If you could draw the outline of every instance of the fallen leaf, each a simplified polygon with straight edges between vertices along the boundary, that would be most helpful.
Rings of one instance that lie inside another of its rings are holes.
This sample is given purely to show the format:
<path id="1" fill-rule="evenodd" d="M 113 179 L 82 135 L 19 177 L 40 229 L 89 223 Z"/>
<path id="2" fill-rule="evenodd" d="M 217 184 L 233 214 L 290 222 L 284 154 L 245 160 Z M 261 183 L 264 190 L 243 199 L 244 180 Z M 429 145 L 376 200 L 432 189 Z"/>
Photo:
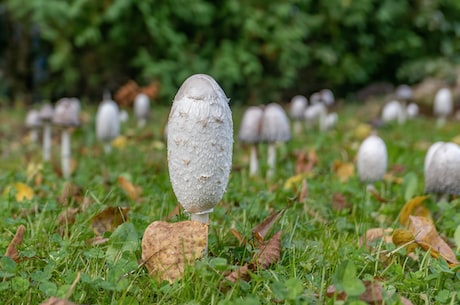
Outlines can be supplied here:
<path id="1" fill-rule="evenodd" d="M 433 224 L 432 220 L 425 217 L 417 216 L 409 216 L 409 228 L 414 234 L 416 243 L 420 246 L 426 251 L 430 251 L 431 255 L 436 258 L 440 256 L 446 260 L 449 263 L 453 265 L 459 265 L 460 263 L 457 259 L 452 249 L 448 245 L 438 234 L 436 229 Z"/>
<path id="2" fill-rule="evenodd" d="M 305 178 L 302 182 L 301 189 L 299 194 L 298 199 L 299 202 L 303 202 L 307 199 L 308 195 L 308 184 L 306 179 Z"/>
<path id="3" fill-rule="evenodd" d="M 264 245 L 260 247 L 260 251 L 256 257 L 256 263 L 258 268 L 267 269 L 271 265 L 279 261 L 281 253 L 281 237 L 282 233 L 283 232 L 279 231 L 273 235 L 271 239 L 267 241 Z"/>
<path id="4" fill-rule="evenodd" d="M 138 186 L 133 185 L 129 180 L 122 176 L 119 176 L 117 179 L 119 185 L 125 192 L 130 199 L 135 201 L 135 200 L 139 199 L 140 195 L 142 192 L 142 188 Z"/>
<path id="5" fill-rule="evenodd" d="M 166 220 L 170 220 L 175 217 L 179 215 L 180 214 L 181 206 L 180 204 L 177 204 L 173 210 L 173 211 L 170 212 L 166 218 Z"/>
<path id="6" fill-rule="evenodd" d="M 373 197 L 378 201 L 381 203 L 387 203 L 388 201 L 388 200 L 382 197 L 375 188 L 368 188 L 368 190 Z"/>
<path id="7" fill-rule="evenodd" d="M 296 189 L 305 179 L 309 177 L 309 174 L 298 174 L 287 179 L 284 184 L 283 188 L 286 190 L 291 190 L 292 188 L 295 192 L 296 190 Z"/>
<path id="8" fill-rule="evenodd" d="M 24 225 L 20 225 L 17 229 L 16 233 L 14 237 L 11 241 L 5 253 L 5 256 L 7 256 L 14 260 L 14 261 L 18 262 L 19 258 L 19 253 L 17 247 L 17 246 L 21 245 L 23 238 L 25 230 L 25 226 Z"/>
<path id="9" fill-rule="evenodd" d="M 392 242 L 392 238 L 391 234 L 394 230 L 391 228 L 385 228 L 387 229 L 379 228 L 372 228 L 367 230 L 365 236 L 360 238 L 359 245 L 362 246 L 366 245 L 367 246 L 371 246 L 371 243 L 382 238 L 385 243 L 390 243 Z"/>
<path id="10" fill-rule="evenodd" d="M 400 177 L 398 177 L 390 173 L 386 173 L 383 178 L 384 181 L 395 184 L 401 185 L 404 181 L 404 179 Z"/>
<path id="11" fill-rule="evenodd" d="M 332 197 L 332 208 L 337 211 L 341 211 L 348 208 L 351 208 L 351 204 L 348 203 L 346 198 L 343 194 L 339 193 L 334 193 Z"/>
<path id="12" fill-rule="evenodd" d="M 120 150 L 126 149 L 125 148 L 127 144 L 127 137 L 122 135 L 121 135 L 117 137 L 116 137 L 111 143 L 112 146 Z"/>
<path id="13" fill-rule="evenodd" d="M 296 163 L 296 171 L 295 169 L 296 174 L 303 174 L 310 173 L 314 167 L 318 162 L 317 154 L 316 153 L 314 149 L 308 150 L 308 154 L 303 150 L 297 154 Z"/>
<path id="14" fill-rule="evenodd" d="M 252 231 L 253 235 L 258 241 L 262 243 L 265 238 L 266 235 L 271 228 L 274 223 L 275 223 L 285 210 L 280 210 L 282 211 L 276 211 L 272 213 L 260 223 L 253 228 Z"/>
<path id="15" fill-rule="evenodd" d="M 370 124 L 359 124 L 353 131 L 353 136 L 358 140 L 363 140 L 371 134 L 372 128 Z"/>
<path id="16" fill-rule="evenodd" d="M 183 276 L 186 265 L 192 264 L 194 260 L 201 258 L 205 252 L 207 247 L 208 231 L 208 225 L 194 221 L 185 221 L 174 223 L 169 223 L 161 221 L 155 221 L 148 226 L 145 231 L 142 240 L 142 258 L 150 275 L 154 278 L 160 281 L 167 280 L 165 281 L 173 282 Z"/>
<path id="17" fill-rule="evenodd" d="M 423 202 L 429 197 L 427 196 L 418 196 L 413 198 L 406 203 L 401 210 L 400 215 L 400 224 L 404 226 L 410 225 L 409 224 L 409 216 L 413 215 L 414 216 L 422 216 L 431 219 L 430 211 L 423 205 Z"/>
<path id="18" fill-rule="evenodd" d="M 93 230 L 96 235 L 101 236 L 106 232 L 112 232 L 121 224 L 126 221 L 128 217 L 127 215 L 129 211 L 129 207 L 106 207 L 103 211 L 96 215 L 91 219 L 91 226 Z"/>
<path id="19" fill-rule="evenodd" d="M 231 228 L 231 232 L 233 236 L 234 235 L 237 239 L 238 240 L 240 245 L 244 243 L 244 238 L 242 234 L 237 230 L 235 228 Z"/>
<path id="20" fill-rule="evenodd" d="M 69 181 L 67 181 L 64 185 L 58 200 L 59 203 L 65 206 L 69 205 L 73 198 L 74 200 L 78 202 L 80 197 L 81 197 L 83 192 L 82 188 L 73 183 Z"/>
<path id="21" fill-rule="evenodd" d="M 249 281 L 250 277 L 249 272 L 254 269 L 254 267 L 250 267 L 250 265 L 246 263 L 242 266 L 237 268 L 226 276 L 225 280 L 232 283 L 236 283 L 238 280 Z"/>
<path id="22" fill-rule="evenodd" d="M 33 189 L 26 184 L 19 182 L 13 184 L 16 190 L 16 194 L 15 195 L 16 201 L 21 202 L 25 199 L 30 200 L 34 197 L 34 193 Z"/>
<path id="23" fill-rule="evenodd" d="M 77 304 L 70 301 L 66 299 L 62 299 L 54 297 L 52 297 L 39 304 L 40 305 L 77 305 Z"/>
<path id="24" fill-rule="evenodd" d="M 57 221 L 58 231 L 61 236 L 64 235 L 65 232 L 68 226 L 72 225 L 75 221 L 76 214 L 81 211 L 80 210 L 79 208 L 67 208 L 67 209 L 61 212 L 58 217 Z"/>
<path id="25" fill-rule="evenodd" d="M 343 162 L 339 160 L 335 160 L 333 163 L 333 170 L 335 174 L 339 179 L 342 183 L 346 182 L 354 175 L 355 171 L 355 167 L 353 163 L 345 162 Z"/>
<path id="26" fill-rule="evenodd" d="M 392 240 L 395 245 L 399 247 L 405 245 L 406 245 L 406 252 L 409 253 L 414 251 L 417 246 L 415 242 L 415 238 L 413 232 L 409 230 L 401 229 L 397 229 L 393 232 L 392 236 Z"/>
<path id="27" fill-rule="evenodd" d="M 43 169 L 43 165 L 40 163 L 29 162 L 27 166 L 26 173 L 27 180 L 28 182 L 30 181 L 35 177 L 40 174 Z"/>

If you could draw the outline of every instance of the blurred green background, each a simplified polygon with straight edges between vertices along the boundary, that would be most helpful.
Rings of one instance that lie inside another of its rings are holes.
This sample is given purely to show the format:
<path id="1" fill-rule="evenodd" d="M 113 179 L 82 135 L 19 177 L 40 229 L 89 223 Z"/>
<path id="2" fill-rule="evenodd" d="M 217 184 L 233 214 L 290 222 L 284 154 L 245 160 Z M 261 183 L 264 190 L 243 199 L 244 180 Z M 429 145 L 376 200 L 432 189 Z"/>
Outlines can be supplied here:
<path id="1" fill-rule="evenodd" d="M 295 94 L 308 94 L 321 88 L 329 87 L 342 96 L 347 96 L 369 84 L 377 82 L 404 83 L 413 84 L 432 76 L 448 79 L 455 79 L 460 58 L 460 0 L 329 0 L 325 1 L 267 0 L 223 1 L 197 0 L 4 0 L 0 5 L 0 92 L 3 104 L 20 99 L 30 103 L 45 99 L 53 101 L 62 96 L 77 96 L 99 101 L 104 88 L 114 91 L 131 79 L 144 86 L 156 80 L 160 85 L 157 103 L 169 103 L 185 78 L 194 73 L 208 73 L 216 79 L 235 103 L 250 104 L 287 100 Z"/>

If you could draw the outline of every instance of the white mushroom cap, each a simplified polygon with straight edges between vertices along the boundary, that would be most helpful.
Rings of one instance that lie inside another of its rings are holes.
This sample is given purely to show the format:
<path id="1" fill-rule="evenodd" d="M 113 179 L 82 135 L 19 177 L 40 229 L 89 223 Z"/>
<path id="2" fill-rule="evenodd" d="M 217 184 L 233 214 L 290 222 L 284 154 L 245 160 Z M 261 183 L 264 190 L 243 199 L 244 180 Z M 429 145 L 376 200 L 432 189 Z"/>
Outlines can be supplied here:
<path id="1" fill-rule="evenodd" d="M 40 112 L 37 110 L 33 109 L 28 112 L 25 120 L 25 124 L 27 128 L 36 128 L 40 127 L 42 123 L 40 117 Z"/>
<path id="2" fill-rule="evenodd" d="M 406 113 L 408 118 L 413 118 L 417 117 L 417 116 L 419 112 L 419 107 L 418 105 L 414 103 L 410 103 L 406 108 Z"/>
<path id="3" fill-rule="evenodd" d="M 120 129 L 119 109 L 117 104 L 112 100 L 105 100 L 100 103 L 97 111 L 96 118 L 96 134 L 97 138 L 104 142 L 108 142 L 114 139 L 119 135 Z"/>
<path id="4" fill-rule="evenodd" d="M 306 97 L 302 95 L 296 95 L 291 99 L 290 106 L 290 116 L 294 119 L 299 120 L 303 120 L 304 118 L 304 113 L 308 105 L 308 101 Z"/>
<path id="5" fill-rule="evenodd" d="M 332 128 L 337 124 L 338 120 L 338 114 L 335 112 L 331 113 L 329 113 L 321 123 L 322 124 L 321 129 L 322 130 L 327 130 Z"/>
<path id="6" fill-rule="evenodd" d="M 445 117 L 450 115 L 453 111 L 453 103 L 451 90 L 448 88 L 443 88 L 439 89 L 435 96 L 434 105 L 434 115 L 441 117 Z"/>
<path id="7" fill-rule="evenodd" d="M 329 89 L 324 89 L 320 91 L 320 97 L 322 102 L 327 106 L 332 106 L 335 102 L 335 98 L 333 92 Z"/>
<path id="8" fill-rule="evenodd" d="M 222 198 L 228 182 L 232 162 L 233 126 L 231 111 L 228 104 L 229 100 L 222 89 L 211 76 L 203 74 L 195 74 L 186 79 L 178 91 L 174 99 L 168 122 L 168 134 L 167 138 L 168 162 L 170 178 L 175 195 L 184 209 L 191 213 L 209 213 Z"/>
<path id="9" fill-rule="evenodd" d="M 396 99 L 398 99 L 406 101 L 410 100 L 412 98 L 413 94 L 411 87 L 406 84 L 402 84 L 397 87 L 395 93 Z"/>
<path id="10" fill-rule="evenodd" d="M 318 124 L 325 118 L 327 114 L 327 110 L 326 106 L 322 103 L 317 103 L 310 106 L 308 106 L 304 113 L 304 117 L 306 122 L 310 125 Z"/>
<path id="11" fill-rule="evenodd" d="M 399 123 L 404 123 L 405 119 L 405 110 L 399 102 L 395 100 L 391 101 L 385 105 L 382 111 L 382 120 L 385 122 L 391 122 L 396 121 Z"/>
<path id="12" fill-rule="evenodd" d="M 264 112 L 262 108 L 257 106 L 248 107 L 243 116 L 240 126 L 238 137 L 240 141 L 247 143 L 256 143 L 260 142 L 261 138 L 260 134 L 263 114 Z"/>
<path id="13" fill-rule="evenodd" d="M 135 116 L 139 119 L 144 119 L 148 117 L 149 116 L 150 106 L 150 101 L 149 97 L 145 94 L 144 93 L 140 93 L 136 95 L 134 102 L 134 112 Z"/>
<path id="14" fill-rule="evenodd" d="M 447 194 L 460 195 L 460 146 L 454 143 L 448 142 L 447 143 L 441 142 L 435 142 L 429 149 L 426 155 L 424 167 L 425 177 L 425 192 L 430 192 L 434 193 Z"/>
<path id="15" fill-rule="evenodd" d="M 262 121 L 261 130 L 261 140 L 271 143 L 278 142 L 284 142 L 288 141 L 291 137 L 289 120 L 283 108 L 279 104 L 275 103 L 271 103 L 265 107 Z"/>
<path id="16" fill-rule="evenodd" d="M 357 166 L 358 174 L 362 182 L 371 183 L 375 182 L 382 179 L 386 171 L 387 167 L 387 151 L 386 146 L 384 142 L 379 136 L 375 135 L 370 135 L 362 142 L 359 148 L 357 158 Z"/>
<path id="17" fill-rule="evenodd" d="M 310 104 L 313 105 L 319 103 L 321 103 L 321 94 L 320 92 L 317 92 L 313 93 L 310 97 Z"/>
<path id="18" fill-rule="evenodd" d="M 61 98 L 56 104 L 53 119 L 53 123 L 60 126 L 67 127 L 78 126 L 80 122 L 79 118 L 80 104 L 77 98 Z"/>
<path id="19" fill-rule="evenodd" d="M 53 117 L 54 113 L 54 110 L 51 104 L 47 103 L 43 105 L 40 110 L 40 116 L 41 120 L 46 121 L 51 121 Z"/>

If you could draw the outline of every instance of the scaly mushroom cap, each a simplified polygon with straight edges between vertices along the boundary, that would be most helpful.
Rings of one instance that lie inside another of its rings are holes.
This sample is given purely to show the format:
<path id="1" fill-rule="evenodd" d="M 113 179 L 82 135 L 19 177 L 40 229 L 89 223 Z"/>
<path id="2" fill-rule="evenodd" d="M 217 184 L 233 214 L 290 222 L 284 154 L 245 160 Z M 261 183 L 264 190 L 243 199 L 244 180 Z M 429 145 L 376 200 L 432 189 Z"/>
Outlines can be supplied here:
<path id="1" fill-rule="evenodd" d="M 248 107 L 244 114 L 240 124 L 240 127 L 238 137 L 241 142 L 250 143 L 257 143 L 261 140 L 260 137 L 260 133 L 263 114 L 263 108 L 255 106 L 250 106 L 252 107 Z"/>
<path id="2" fill-rule="evenodd" d="M 119 135 L 120 127 L 119 111 L 118 106 L 114 101 L 110 100 L 105 100 L 101 102 L 98 108 L 96 116 L 96 134 L 97 138 L 104 142 L 108 142 L 114 139 Z"/>
<path id="3" fill-rule="evenodd" d="M 53 117 L 54 113 L 54 110 L 51 104 L 47 103 L 43 105 L 40 110 L 40 117 L 42 121 L 51 121 Z"/>
<path id="4" fill-rule="evenodd" d="M 425 192 L 430 193 L 450 194 L 455 195 L 460 195 L 460 148 L 457 144 L 449 142 L 446 143 L 442 142 L 435 142 L 429 149 L 426 155 L 424 167 L 425 175 Z"/>
<path id="5" fill-rule="evenodd" d="M 453 110 L 453 107 L 452 94 L 449 88 L 442 88 L 440 89 L 439 89 L 435 96 L 434 105 L 434 109 L 433 107 L 434 113 L 435 115 L 441 117 L 445 117 L 451 114 Z"/>
<path id="6" fill-rule="evenodd" d="M 140 93 L 135 97 L 134 104 L 134 112 L 135 116 L 139 119 L 144 119 L 148 117 L 150 109 L 150 102 L 149 98 L 146 94 L 142 93 Z"/>
<path id="7" fill-rule="evenodd" d="M 395 93 L 396 99 L 401 100 L 407 101 L 411 99 L 413 94 L 411 87 L 406 84 L 402 84 L 397 87 Z"/>
<path id="8" fill-rule="evenodd" d="M 181 86 L 174 99 L 167 126 L 168 131 L 167 136 L 168 163 L 170 178 L 175 195 L 184 209 L 191 213 L 206 213 L 212 211 L 213 207 L 222 199 L 228 182 L 232 161 L 233 129 L 232 115 L 228 104 L 229 100 L 222 89 L 212 77 L 204 74 L 197 74 L 189 77 Z"/>
<path id="9" fill-rule="evenodd" d="M 368 183 L 372 183 L 382 179 L 386 171 L 387 165 L 387 151 L 386 146 L 384 142 L 379 136 L 375 135 L 370 135 L 362 142 L 359 148 L 357 158 L 357 168 L 359 177 L 362 182 Z"/>
<path id="10" fill-rule="evenodd" d="M 61 98 L 56 104 L 54 113 L 53 118 L 53 123 L 60 126 L 65 127 L 73 127 L 78 126 L 80 122 L 79 119 L 80 104 L 77 98 Z"/>
<path id="11" fill-rule="evenodd" d="M 385 105 L 382 111 L 382 120 L 385 122 L 391 122 L 396 121 L 402 124 L 405 120 L 405 111 L 402 106 L 398 101 L 394 100 L 392 101 L 391 101 Z"/>
<path id="12" fill-rule="evenodd" d="M 320 91 L 320 97 L 322 102 L 327 106 L 332 106 L 335 102 L 335 98 L 333 92 L 329 89 L 324 89 Z"/>
<path id="13" fill-rule="evenodd" d="M 289 120 L 284 110 L 279 104 L 275 103 L 271 103 L 265 107 L 262 121 L 261 130 L 261 140 L 271 143 L 278 142 L 284 142 L 288 141 L 291 137 L 290 129 Z"/>
<path id="14" fill-rule="evenodd" d="M 304 113 L 308 105 L 308 101 L 306 97 L 302 95 L 296 95 L 291 99 L 290 108 L 290 116 L 294 119 L 299 120 L 303 120 L 304 118 Z"/>
<path id="15" fill-rule="evenodd" d="M 313 105 L 320 103 L 321 103 L 321 94 L 320 92 L 317 92 L 313 93 L 310 97 L 310 104 Z"/>
<path id="16" fill-rule="evenodd" d="M 25 122 L 26 127 L 29 128 L 36 128 L 40 127 L 42 122 L 41 123 L 40 115 L 39 111 L 34 109 L 35 110 L 30 110 L 27 114 Z"/>

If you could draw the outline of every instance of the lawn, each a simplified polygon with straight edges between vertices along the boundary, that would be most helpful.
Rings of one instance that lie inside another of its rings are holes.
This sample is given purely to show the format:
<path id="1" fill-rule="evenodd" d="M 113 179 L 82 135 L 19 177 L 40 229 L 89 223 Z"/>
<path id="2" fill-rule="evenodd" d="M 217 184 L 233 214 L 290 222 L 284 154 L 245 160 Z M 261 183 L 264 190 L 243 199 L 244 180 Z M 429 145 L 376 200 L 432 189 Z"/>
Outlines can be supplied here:
<path id="1" fill-rule="evenodd" d="M 362 124 L 377 112 L 379 105 L 360 106 L 352 103 L 337 108 L 340 118 L 336 128 L 324 132 L 314 129 L 306 129 L 284 145 L 278 145 L 278 162 L 274 178 L 265 179 L 267 145 L 260 144 L 261 175 L 253 178 L 248 176 L 249 148 L 239 143 L 236 137 L 244 107 L 232 106 L 235 136 L 232 170 L 226 194 L 210 216 L 208 255 L 186 269 L 183 279 L 173 283 L 155 281 L 141 263 L 141 240 L 145 229 L 151 222 L 159 220 L 174 222 L 189 219 L 183 212 L 172 213 L 178 204 L 169 181 L 163 132 L 170 107 L 156 106 L 152 108 L 152 119 L 139 130 L 133 117 L 121 126 L 123 137 L 118 140 L 110 155 L 106 155 L 94 132 L 95 106 L 82 105 L 83 124 L 72 133 L 73 174 L 69 180 L 63 179 L 60 172 L 59 133 L 53 129 L 52 158 L 49 163 L 42 163 L 41 145 L 30 142 L 23 124 L 25 107 L 3 108 L 0 112 L 0 253 L 4 254 L 18 227 L 24 224 L 25 232 L 16 261 L 7 256 L 0 257 L 0 304 L 38 304 L 52 297 L 66 298 L 78 304 L 363 304 L 362 288 L 372 282 L 382 287 L 384 304 L 397 304 L 401 296 L 416 304 L 460 304 L 460 267 L 451 266 L 443 259 L 434 257 L 420 246 L 409 256 L 406 249 L 379 238 L 369 241 L 368 247 L 360 243 L 368 230 L 374 228 L 402 229 L 399 219 L 401 208 L 411 199 L 424 194 L 423 161 L 429 145 L 436 141 L 451 141 L 460 134 L 460 122 L 449 121 L 443 128 L 436 128 L 434 118 L 421 117 L 401 125 L 390 125 L 378 130 L 387 147 L 389 160 L 386 179 L 375 184 L 375 193 L 368 192 L 357 176 L 353 167 L 358 147 L 367 130 Z M 263 268 L 250 272 L 247 280 L 225 281 L 227 274 L 250 261 L 259 248 L 251 230 L 275 211 L 283 211 L 267 233 L 266 240 L 281 230 L 280 259 Z M 435 195 L 430 195 L 423 203 L 433 219 L 437 232 L 451 245 L 458 258 L 455 233 L 460 224 L 460 198 L 452 198 L 447 202 L 437 203 Z M 114 207 L 111 215 L 125 211 L 124 223 L 109 220 L 105 234 L 97 220 L 107 207 Z M 316 159 L 302 176 L 296 176 L 297 157 L 302 152 Z"/>

